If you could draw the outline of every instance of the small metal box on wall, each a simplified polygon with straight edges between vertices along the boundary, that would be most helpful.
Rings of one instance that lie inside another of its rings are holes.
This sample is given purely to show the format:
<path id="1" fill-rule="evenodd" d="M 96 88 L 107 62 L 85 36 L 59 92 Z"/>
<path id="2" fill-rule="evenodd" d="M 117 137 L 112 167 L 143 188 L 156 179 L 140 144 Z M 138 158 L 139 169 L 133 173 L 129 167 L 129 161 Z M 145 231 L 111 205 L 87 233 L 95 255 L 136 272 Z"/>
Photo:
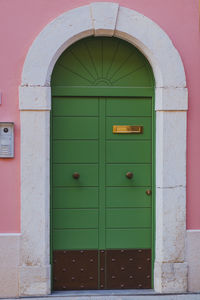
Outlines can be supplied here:
<path id="1" fill-rule="evenodd" d="M 12 122 L 0 122 L 0 158 L 13 158 L 14 156 L 14 123 Z"/>

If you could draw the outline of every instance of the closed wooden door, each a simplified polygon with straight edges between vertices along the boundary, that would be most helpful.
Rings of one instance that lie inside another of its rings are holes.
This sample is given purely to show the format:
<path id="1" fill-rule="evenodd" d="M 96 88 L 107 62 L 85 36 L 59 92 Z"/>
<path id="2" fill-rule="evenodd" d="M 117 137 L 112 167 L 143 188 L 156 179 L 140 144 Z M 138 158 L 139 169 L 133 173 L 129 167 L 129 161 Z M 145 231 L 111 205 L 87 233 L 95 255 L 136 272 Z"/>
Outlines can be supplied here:
<path id="1" fill-rule="evenodd" d="M 51 132 L 51 162 L 52 186 L 51 190 L 52 204 L 52 230 L 53 290 L 90 289 L 150 288 L 151 288 L 152 242 L 152 131 L 152 96 L 117 95 L 126 91 L 107 90 L 101 86 L 98 90 L 90 88 L 83 89 L 75 87 L 59 86 L 55 84 L 52 101 Z M 55 82 L 60 75 L 60 71 L 58 67 L 58 74 L 52 75 Z M 90 95 L 82 96 L 77 94 L 82 92 Z M 102 85 L 104 78 L 97 82 Z M 73 71 L 68 66 L 66 72 Z M 67 55 L 63 54 L 65 64 Z M 140 91 L 141 95 L 146 93 Z M 97 97 L 95 93 L 101 94 Z M 106 56 L 104 51 L 104 61 Z"/>

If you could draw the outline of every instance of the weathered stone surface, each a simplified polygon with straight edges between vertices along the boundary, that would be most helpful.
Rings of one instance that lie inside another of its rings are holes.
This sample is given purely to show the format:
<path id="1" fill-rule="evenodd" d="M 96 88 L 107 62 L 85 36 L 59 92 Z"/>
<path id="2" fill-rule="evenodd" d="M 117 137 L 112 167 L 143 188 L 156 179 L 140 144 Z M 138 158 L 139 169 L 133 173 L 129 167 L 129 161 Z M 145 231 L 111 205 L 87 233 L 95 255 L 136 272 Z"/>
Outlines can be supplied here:
<path id="1" fill-rule="evenodd" d="M 156 255 L 156 260 L 161 262 L 178 263 L 184 262 L 185 258 L 185 242 L 186 218 L 185 214 L 186 210 L 186 195 L 185 188 L 179 187 L 174 188 L 157 188 L 156 191 Z"/>
<path id="2" fill-rule="evenodd" d="M 187 263 L 171 263 L 159 262 L 155 262 L 154 277 L 154 282 L 155 288 L 157 292 L 166 293 L 182 293 L 187 291 Z"/>
<path id="3" fill-rule="evenodd" d="M 50 266 L 42 266 L 44 267 L 38 266 L 28 266 L 24 267 L 21 267 L 19 270 L 20 274 L 19 278 L 20 290 L 20 296 L 37 295 L 45 295 L 50 294 L 51 291 L 50 286 Z"/>

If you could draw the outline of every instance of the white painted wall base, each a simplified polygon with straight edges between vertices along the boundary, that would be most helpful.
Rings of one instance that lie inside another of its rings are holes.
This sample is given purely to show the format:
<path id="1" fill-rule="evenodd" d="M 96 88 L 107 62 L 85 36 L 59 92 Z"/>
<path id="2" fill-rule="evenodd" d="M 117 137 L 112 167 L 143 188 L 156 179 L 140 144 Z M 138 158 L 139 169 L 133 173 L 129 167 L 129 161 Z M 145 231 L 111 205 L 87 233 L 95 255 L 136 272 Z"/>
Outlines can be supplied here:
<path id="1" fill-rule="evenodd" d="M 20 234 L 11 234 L 7 233 L 9 234 L 0 234 L 0 297 L 18 297 L 19 295 L 18 273 L 19 264 L 19 260 L 20 238 Z"/>
<path id="2" fill-rule="evenodd" d="M 189 268 L 188 269 L 188 291 L 193 292 L 200 292 L 200 230 L 188 230 L 187 232 L 186 245 L 186 259 L 188 263 Z"/>

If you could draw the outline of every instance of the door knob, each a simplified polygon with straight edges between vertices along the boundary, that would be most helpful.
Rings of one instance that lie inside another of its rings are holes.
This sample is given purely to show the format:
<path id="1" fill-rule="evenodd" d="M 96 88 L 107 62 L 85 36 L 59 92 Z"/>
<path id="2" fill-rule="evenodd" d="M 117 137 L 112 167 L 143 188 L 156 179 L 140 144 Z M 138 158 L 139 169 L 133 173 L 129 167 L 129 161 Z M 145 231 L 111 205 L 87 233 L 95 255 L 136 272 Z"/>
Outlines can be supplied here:
<path id="1" fill-rule="evenodd" d="M 147 191 L 146 189 L 146 194 L 149 195 L 153 194 L 152 193 L 152 192 L 149 188 Z"/>
<path id="2" fill-rule="evenodd" d="M 128 172 L 127 171 L 126 176 L 128 179 L 132 179 L 133 177 L 133 173 L 132 172 Z"/>
<path id="3" fill-rule="evenodd" d="M 78 179 L 80 176 L 80 175 L 78 172 L 74 172 L 72 176 L 73 176 L 74 179 Z"/>

